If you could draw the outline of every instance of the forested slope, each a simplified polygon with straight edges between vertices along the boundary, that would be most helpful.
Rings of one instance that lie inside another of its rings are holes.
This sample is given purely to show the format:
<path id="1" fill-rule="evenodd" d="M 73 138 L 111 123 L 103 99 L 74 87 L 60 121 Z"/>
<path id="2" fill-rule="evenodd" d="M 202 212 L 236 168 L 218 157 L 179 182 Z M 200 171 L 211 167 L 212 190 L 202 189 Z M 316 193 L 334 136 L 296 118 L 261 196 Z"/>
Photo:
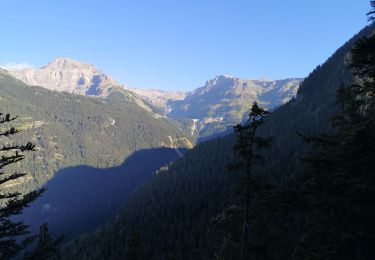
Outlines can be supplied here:
<path id="1" fill-rule="evenodd" d="M 83 259 L 119 259 L 124 256 L 127 249 L 126 244 L 129 237 L 128 231 L 131 226 L 135 226 L 141 235 L 142 241 L 141 249 L 144 259 L 206 259 L 205 250 L 208 244 L 207 233 L 210 220 L 230 205 L 233 198 L 231 194 L 232 186 L 236 177 L 225 170 L 225 166 L 231 159 L 233 140 L 232 135 L 201 144 L 187 153 L 185 157 L 173 163 L 169 168 L 161 172 L 149 183 L 137 191 L 124 206 L 122 213 L 106 225 L 93 233 L 83 235 L 68 245 L 69 252 L 65 257 L 69 259 L 76 257 Z M 322 65 L 317 67 L 305 80 L 300 88 L 296 99 L 281 107 L 270 116 L 261 132 L 275 137 L 274 147 L 266 154 L 267 166 L 262 169 L 281 181 L 297 173 L 300 168 L 300 159 L 307 149 L 307 145 L 297 136 L 296 132 L 311 134 L 331 131 L 327 120 L 336 110 L 334 105 L 337 88 L 343 83 L 352 82 L 352 75 L 347 68 L 348 54 L 355 40 L 374 31 L 374 25 L 366 28 L 349 41 Z"/>
<path id="2" fill-rule="evenodd" d="M 53 176 L 57 170 L 65 167 L 84 164 L 100 168 L 118 166 L 129 156 L 137 150 L 162 147 L 191 147 L 190 141 L 175 127 L 164 119 L 155 118 L 152 113 L 147 111 L 141 107 L 135 94 L 124 90 L 112 94 L 105 99 L 90 98 L 52 91 L 39 87 L 29 86 L 13 78 L 6 71 L 0 70 L 0 101 L 2 112 L 20 116 L 15 126 L 24 131 L 19 134 L 17 142 L 32 141 L 37 145 L 38 150 L 32 158 L 28 158 L 19 166 L 21 170 L 31 171 L 32 178 L 22 180 L 23 189 L 28 190 L 36 186 L 40 187 Z M 7 188 L 17 188 L 12 185 Z"/>
<path id="3" fill-rule="evenodd" d="M 137 151 L 127 158 L 120 166 L 102 169 L 83 165 L 70 167 L 59 170 L 56 174 L 44 187 L 47 189 L 39 199 L 32 203 L 23 212 L 19 218 L 29 225 L 34 234 L 38 232 L 40 226 L 44 223 L 48 223 L 50 233 L 54 236 L 58 236 L 63 235 L 68 238 L 96 228 L 107 221 L 109 217 L 114 216 L 121 205 L 133 190 L 151 178 L 153 174 L 163 166 L 178 158 L 182 151 L 177 152 L 171 148 L 156 148 Z"/>

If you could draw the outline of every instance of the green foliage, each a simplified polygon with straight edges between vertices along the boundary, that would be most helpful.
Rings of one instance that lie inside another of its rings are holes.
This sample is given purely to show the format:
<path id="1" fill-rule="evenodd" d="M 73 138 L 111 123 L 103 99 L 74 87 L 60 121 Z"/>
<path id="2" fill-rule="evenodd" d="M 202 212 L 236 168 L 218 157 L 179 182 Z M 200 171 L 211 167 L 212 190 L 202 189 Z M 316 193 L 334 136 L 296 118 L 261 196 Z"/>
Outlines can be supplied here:
<path id="1" fill-rule="evenodd" d="M 61 242 L 62 241 L 62 237 L 56 240 L 54 240 L 51 236 L 48 231 L 48 225 L 49 224 L 45 223 L 40 226 L 40 232 L 37 237 L 38 241 L 37 245 L 34 251 L 26 253 L 24 259 L 27 260 L 37 260 L 44 259 L 42 260 L 55 259 L 59 259 L 60 257 L 60 253 L 58 250 L 58 246 Z"/>
<path id="2" fill-rule="evenodd" d="M 189 141 L 179 130 L 166 120 L 154 118 L 151 113 L 138 106 L 131 93 L 126 91 L 114 93 L 106 99 L 92 98 L 47 90 L 43 88 L 28 86 L 10 76 L 6 71 L 0 71 L 0 102 L 2 109 L 7 110 L 14 114 L 22 115 L 14 125 L 15 128 L 24 130 L 19 134 L 20 142 L 33 141 L 38 149 L 31 157 L 25 159 L 22 165 L 14 165 L 14 169 L 22 172 L 27 169 L 31 173 L 18 181 L 19 185 L 10 189 L 28 191 L 40 187 L 53 177 L 54 173 L 59 169 L 71 166 L 84 164 L 102 168 L 120 165 L 127 157 L 137 150 L 167 146 L 171 147 L 178 146 L 186 147 L 190 145 Z"/>
<path id="3" fill-rule="evenodd" d="M 217 215 L 213 217 L 210 221 L 207 234 L 208 240 L 208 254 L 210 258 L 215 259 L 240 259 L 240 254 L 241 250 L 240 246 L 242 238 L 241 236 L 243 232 L 241 224 L 244 220 L 243 219 L 244 212 L 243 207 L 234 206 L 230 206 Z"/>
<path id="4" fill-rule="evenodd" d="M 244 212 L 242 233 L 239 258 L 244 260 L 246 256 L 245 251 L 245 247 L 249 235 L 250 219 L 250 204 L 254 202 L 259 192 L 259 182 L 263 176 L 261 176 L 254 174 L 254 166 L 264 163 L 264 157 L 259 154 L 262 149 L 269 148 L 272 143 L 272 137 L 263 137 L 257 135 L 257 131 L 264 121 L 269 112 L 265 110 L 255 102 L 254 102 L 250 112 L 248 120 L 245 124 L 239 124 L 234 127 L 234 131 L 236 138 L 236 142 L 233 148 L 236 161 L 229 165 L 230 170 L 239 171 L 243 171 L 245 174 L 240 180 L 244 196 L 244 201 L 243 205 Z"/>
<path id="5" fill-rule="evenodd" d="M 28 226 L 21 221 L 13 221 L 12 216 L 21 214 L 24 208 L 28 206 L 34 200 L 39 197 L 44 190 L 37 190 L 24 194 L 17 192 L 11 192 L 7 191 L 6 186 L 12 184 L 20 178 L 24 177 L 27 173 L 12 172 L 14 173 L 5 172 L 5 168 L 13 164 L 17 164 L 24 159 L 27 152 L 35 152 L 35 145 L 29 142 L 25 145 L 10 144 L 9 140 L 12 136 L 21 132 L 13 127 L 7 129 L 0 132 L 0 138 L 6 138 L 2 140 L 3 145 L 0 149 L 0 203 L 0 259 L 9 259 L 19 253 L 31 243 L 33 238 L 27 234 L 31 233 L 27 230 Z M 9 113 L 5 115 L 0 112 L 0 125 L 9 124 L 18 118 L 16 117 L 11 117 Z"/>
<path id="6" fill-rule="evenodd" d="M 236 161 L 228 166 L 232 170 L 239 170 L 243 169 L 248 172 L 251 172 L 251 167 L 255 164 L 263 163 L 264 159 L 259 153 L 259 151 L 265 148 L 269 148 L 271 146 L 273 138 L 269 137 L 263 137 L 256 135 L 259 127 L 263 124 L 265 119 L 269 112 L 260 107 L 255 101 L 250 111 L 248 120 L 243 124 L 238 124 L 234 127 L 234 131 L 236 138 L 236 142 L 233 148 L 236 160 Z"/>
<path id="7" fill-rule="evenodd" d="M 368 20 L 370 21 L 374 21 L 375 19 L 375 15 L 374 17 L 375 13 L 375 1 L 371 0 L 373 1 L 370 1 L 370 4 L 373 9 L 374 10 L 372 10 L 369 12 L 368 12 L 367 16 L 368 14 Z"/>
<path id="8" fill-rule="evenodd" d="M 373 219 L 375 215 L 375 157 L 373 145 L 375 144 L 375 72 L 375 36 L 372 36 L 358 40 L 353 50 L 351 67 L 354 68 L 354 75 L 358 77 L 357 83 L 342 87 L 338 95 L 338 103 L 341 108 L 341 112 L 333 118 L 332 122 L 338 132 L 331 135 L 323 135 L 306 139 L 315 146 L 313 152 L 305 159 L 310 165 L 303 184 L 301 194 L 308 207 L 306 211 L 306 218 L 302 235 L 303 239 L 299 244 L 300 248 L 297 252 L 300 259 L 321 259 L 325 257 L 332 259 L 371 259 L 375 253 L 373 248 L 375 239 L 375 227 Z"/>
<path id="9" fill-rule="evenodd" d="M 141 238 L 139 233 L 134 226 L 130 228 L 130 231 L 128 239 L 127 248 L 125 255 L 126 255 L 125 259 L 130 260 L 138 260 L 142 259 L 141 256 Z"/>
<path id="10" fill-rule="evenodd" d="M 351 46 L 361 37 L 371 35 L 375 29 L 373 25 L 366 28 L 342 47 L 321 66 L 317 67 L 302 84 L 296 98 L 269 115 L 267 123 L 259 128 L 259 133 L 263 136 L 274 136 L 274 145 L 262 154 L 268 163 L 254 169 L 257 176 L 266 176 L 257 183 L 258 194 L 250 213 L 251 221 L 248 241 L 246 246 L 253 259 L 314 259 L 310 253 L 319 253 L 319 259 L 335 259 L 335 255 L 321 255 L 328 250 L 343 248 L 347 241 L 356 241 L 346 247 L 350 250 L 357 248 L 364 252 L 366 248 L 374 248 L 370 243 L 374 240 L 369 216 L 373 214 L 372 201 L 368 195 L 374 191 L 372 181 L 365 185 L 363 181 L 374 172 L 369 160 L 373 154 L 374 135 L 372 131 L 359 131 L 352 138 L 361 138 L 361 146 L 357 146 L 356 142 L 342 143 L 339 150 L 327 145 L 330 157 L 336 153 L 352 155 L 339 169 L 343 169 L 353 162 L 363 174 L 355 174 L 337 183 L 333 180 L 324 182 L 324 177 L 335 176 L 337 172 L 333 171 L 318 178 L 319 172 L 312 174 L 319 167 L 314 161 L 312 169 L 305 171 L 306 165 L 299 159 L 312 148 L 295 132 L 303 133 L 307 136 L 316 136 L 320 132 L 325 133 L 324 139 L 339 131 L 327 121 L 341 109 L 335 105 L 337 89 L 341 85 L 355 82 L 348 66 Z M 149 183 L 137 191 L 126 203 L 118 216 L 103 227 L 90 234 L 83 235 L 66 246 L 66 259 L 118 259 L 124 258 L 124 244 L 127 240 L 129 227 L 134 224 L 138 227 L 142 238 L 142 251 L 145 259 L 238 259 L 238 250 L 241 237 L 238 224 L 242 219 L 243 209 L 236 207 L 238 198 L 231 191 L 239 176 L 227 173 L 225 165 L 234 160 L 231 149 L 235 141 L 233 136 L 229 136 L 201 144 L 161 172 Z M 349 190 L 337 189 L 342 184 L 353 183 L 352 180 L 360 180 L 361 186 L 349 185 Z M 350 228 L 346 232 L 342 232 L 349 225 L 340 225 L 341 221 L 351 220 L 354 215 L 354 229 Z M 329 212 L 333 212 L 335 217 L 345 213 L 343 218 L 327 218 Z M 366 226 L 371 228 L 362 234 L 353 234 L 352 231 L 363 231 Z M 309 190 L 315 194 L 321 189 L 321 195 L 309 197 Z M 337 209 L 337 205 L 345 202 L 338 211 L 331 211 L 330 206 Z M 313 246 L 307 250 L 308 245 L 303 242 L 308 238 Z M 324 248 L 325 242 L 331 243 L 334 237 L 338 240 Z M 363 211 L 365 205 L 371 205 L 368 212 Z M 328 231 L 328 236 L 324 236 L 319 230 Z M 353 146 L 355 150 L 340 151 Z M 367 122 L 366 128 L 372 125 L 366 120 L 360 124 Z M 357 223 L 363 223 L 357 230 Z M 356 256 L 350 259 L 362 259 Z M 325 205 L 321 210 L 318 205 Z M 348 209 L 352 214 L 346 215 Z M 320 209 L 323 215 L 319 217 Z M 319 136 L 313 139 L 320 140 Z"/>
<path id="11" fill-rule="evenodd" d="M 206 234 L 211 218 L 230 206 L 228 194 L 232 191 L 231 184 L 236 179 L 235 175 L 227 174 L 224 166 L 232 160 L 231 148 L 233 144 L 232 139 L 221 138 L 206 143 L 202 143 L 168 166 L 168 170 L 159 172 L 153 179 L 137 191 L 128 199 L 120 213 L 111 221 L 91 234 L 86 234 L 70 242 L 63 251 L 68 253 L 62 259 L 80 259 L 85 257 L 89 259 L 124 259 L 126 250 L 124 246 L 128 241 L 130 226 L 136 226 L 141 236 L 141 248 L 143 259 L 202 259 L 202 254 L 206 247 L 207 239 Z"/>
<path id="12" fill-rule="evenodd" d="M 354 69 L 355 83 L 338 88 L 336 110 L 340 111 L 331 120 L 333 132 L 310 136 L 301 135 L 306 143 L 314 145 L 303 161 L 309 165 L 300 169 L 301 173 L 281 182 L 276 182 L 274 178 L 258 178 L 258 182 L 244 182 L 253 198 L 251 209 L 251 221 L 248 225 L 250 239 L 247 244 L 247 259 L 372 259 L 374 254 L 375 228 L 373 220 L 375 212 L 375 179 L 373 174 L 375 170 L 374 158 L 375 130 L 375 88 L 374 35 L 359 39 L 352 50 L 350 67 Z M 210 230 L 216 230 L 214 238 L 219 241 L 218 246 L 212 248 L 212 259 L 238 259 L 242 257 L 233 253 L 239 245 L 239 233 L 238 226 L 242 224 L 239 217 L 243 212 L 229 208 L 215 218 Z M 245 138 L 238 143 L 243 155 L 248 152 Z M 251 164 L 248 159 L 242 165 Z"/>

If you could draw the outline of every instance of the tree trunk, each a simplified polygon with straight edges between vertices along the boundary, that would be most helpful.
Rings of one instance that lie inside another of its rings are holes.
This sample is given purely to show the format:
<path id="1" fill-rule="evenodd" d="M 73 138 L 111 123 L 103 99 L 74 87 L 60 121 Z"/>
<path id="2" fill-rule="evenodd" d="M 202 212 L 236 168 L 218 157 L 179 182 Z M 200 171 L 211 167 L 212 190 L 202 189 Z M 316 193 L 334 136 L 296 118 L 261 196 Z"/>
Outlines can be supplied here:
<path id="1" fill-rule="evenodd" d="M 243 226 L 242 233 L 240 248 L 240 259 L 243 260 L 245 255 L 245 245 L 247 238 L 249 230 L 250 206 L 250 186 L 248 182 L 249 181 L 250 173 L 250 169 L 248 169 L 247 174 L 247 181 L 246 186 L 247 184 L 246 191 L 246 199 L 245 210 Z"/>

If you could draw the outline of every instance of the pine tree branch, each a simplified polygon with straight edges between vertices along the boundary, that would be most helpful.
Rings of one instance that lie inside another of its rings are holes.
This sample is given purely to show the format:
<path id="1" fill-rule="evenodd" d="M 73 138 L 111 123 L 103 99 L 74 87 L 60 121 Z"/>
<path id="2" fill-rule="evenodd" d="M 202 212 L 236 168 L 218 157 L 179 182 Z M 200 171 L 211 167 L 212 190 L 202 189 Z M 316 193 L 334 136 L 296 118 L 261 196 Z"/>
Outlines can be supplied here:
<path id="1" fill-rule="evenodd" d="M 8 199 L 15 198 L 21 195 L 21 193 L 17 192 L 13 192 L 15 193 L 0 194 L 0 199 Z"/>
<path id="2" fill-rule="evenodd" d="M 4 146 L 1 149 L 0 147 L 0 152 L 9 151 L 11 151 L 18 150 L 22 152 L 27 151 L 36 151 L 35 146 L 35 145 L 30 142 L 29 142 L 25 145 L 16 145 L 10 146 L 12 145 Z"/>
<path id="3" fill-rule="evenodd" d="M 0 180 L 0 185 L 5 183 L 9 181 L 17 179 L 26 175 L 28 173 L 14 173 Z"/>
<path id="4" fill-rule="evenodd" d="M 372 21 L 371 22 L 375 21 L 375 1 L 371 1 L 370 4 L 373 9 L 373 10 L 368 12 L 367 14 L 368 18 L 368 21 Z"/>
<path id="5" fill-rule="evenodd" d="M 10 115 L 11 114 L 6 114 L 5 117 L 0 117 L 0 124 L 13 121 L 19 117 L 20 116 L 16 116 L 12 118 Z M 2 116 L 5 114 L 1 113 L 0 112 L 0 116 Z"/>
<path id="6" fill-rule="evenodd" d="M 21 198 L 19 199 L 12 199 L 8 201 L 5 207 L 1 208 L 0 209 L 0 218 L 3 218 L 8 217 L 12 215 L 17 215 L 21 213 L 22 213 L 23 208 L 28 207 L 30 203 L 39 197 L 45 190 L 43 187 L 42 189 L 41 189 L 37 191 L 33 191 L 28 193 Z"/>
<path id="7" fill-rule="evenodd" d="M 0 239 L 8 237 L 13 237 L 27 234 L 30 232 L 25 230 L 29 227 L 27 226 L 29 225 L 23 224 L 23 222 L 12 222 L 11 220 L 7 219 L 2 219 L 0 222 Z"/>
<path id="8" fill-rule="evenodd" d="M 11 156 L 7 156 L 3 155 L 0 159 L 0 169 L 1 169 L 10 164 L 16 163 L 24 159 L 24 155 L 20 154 L 17 151 L 16 154 Z"/>
<path id="9" fill-rule="evenodd" d="M 10 129 L 2 133 L 0 133 L 0 136 L 4 136 L 8 137 L 7 136 L 16 134 L 22 131 L 20 130 L 19 130 L 13 127 L 10 128 Z"/>

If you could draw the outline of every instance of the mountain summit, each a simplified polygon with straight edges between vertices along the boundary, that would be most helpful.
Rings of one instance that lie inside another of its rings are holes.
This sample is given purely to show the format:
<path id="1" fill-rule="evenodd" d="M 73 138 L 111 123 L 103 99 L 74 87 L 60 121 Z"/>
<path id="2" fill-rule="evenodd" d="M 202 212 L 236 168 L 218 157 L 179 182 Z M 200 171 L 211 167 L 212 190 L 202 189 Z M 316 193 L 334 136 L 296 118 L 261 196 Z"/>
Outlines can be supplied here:
<path id="1" fill-rule="evenodd" d="M 33 68 L 18 70 L 11 70 L 10 74 L 29 85 L 37 85 L 52 90 L 61 92 L 63 91 L 75 94 L 90 96 L 95 96 L 104 97 L 108 95 L 114 86 L 119 86 L 120 84 L 110 77 L 90 64 L 86 64 L 72 59 L 64 58 L 59 58 L 52 61 L 45 66 L 40 68 Z"/>
<path id="2" fill-rule="evenodd" d="M 173 118 L 188 118 L 193 119 L 192 128 L 200 133 L 201 136 L 207 136 L 221 132 L 243 120 L 246 116 L 253 102 L 256 101 L 268 109 L 271 110 L 285 103 L 294 97 L 302 80 L 301 78 L 292 78 L 280 80 L 248 80 L 226 75 L 219 75 L 207 81 L 204 86 L 188 93 L 183 100 L 170 100 L 167 105 L 166 116 Z"/>

